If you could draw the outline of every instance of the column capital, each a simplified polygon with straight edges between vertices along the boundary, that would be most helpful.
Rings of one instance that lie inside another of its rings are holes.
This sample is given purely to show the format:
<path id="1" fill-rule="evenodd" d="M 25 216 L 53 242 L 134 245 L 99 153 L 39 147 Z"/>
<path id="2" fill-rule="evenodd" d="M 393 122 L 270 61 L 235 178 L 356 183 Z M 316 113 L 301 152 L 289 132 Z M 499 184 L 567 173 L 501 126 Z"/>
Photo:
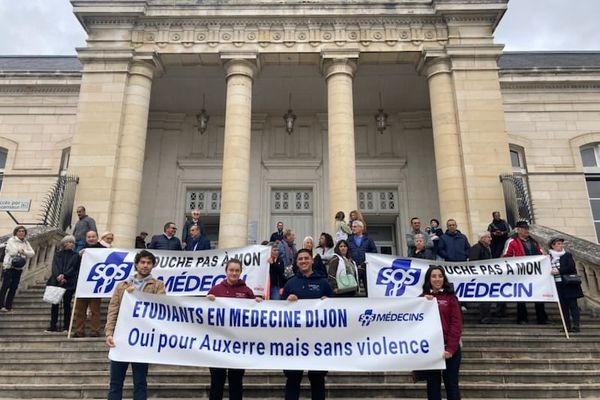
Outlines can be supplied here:
<path id="1" fill-rule="evenodd" d="M 428 80 L 433 76 L 440 73 L 450 73 L 452 69 L 452 65 L 450 57 L 443 52 L 436 51 L 432 52 L 428 51 L 422 53 L 416 68 L 418 73 L 425 76 Z"/>
<path id="2" fill-rule="evenodd" d="M 335 58 L 331 59 L 324 59 L 322 63 L 321 69 L 324 76 L 327 81 L 332 75 L 339 74 L 344 74 L 348 75 L 352 78 L 356 71 L 357 67 L 357 63 L 354 59 L 344 58 Z"/>
<path id="3" fill-rule="evenodd" d="M 148 79 L 152 79 L 157 76 L 160 76 L 165 73 L 165 68 L 160 58 L 157 53 L 151 52 L 153 53 L 136 53 L 133 57 L 130 67 L 130 74 L 135 75 L 141 75 L 147 77 Z"/>
<path id="4" fill-rule="evenodd" d="M 221 53 L 220 57 L 223 63 L 226 73 L 226 79 L 234 75 L 243 75 L 249 77 L 250 79 L 254 79 L 260 69 L 260 63 L 257 54 L 253 53 Z"/>

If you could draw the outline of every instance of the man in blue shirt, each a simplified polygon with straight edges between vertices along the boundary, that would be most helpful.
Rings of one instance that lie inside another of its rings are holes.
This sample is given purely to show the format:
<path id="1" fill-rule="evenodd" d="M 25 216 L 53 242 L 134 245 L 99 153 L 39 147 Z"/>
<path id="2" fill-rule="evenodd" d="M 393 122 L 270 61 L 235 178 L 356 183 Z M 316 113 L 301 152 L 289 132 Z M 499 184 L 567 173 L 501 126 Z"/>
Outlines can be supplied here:
<path id="1" fill-rule="evenodd" d="M 352 234 L 348 238 L 348 253 L 354 262 L 357 264 L 358 268 L 359 280 L 362 282 L 365 289 L 365 294 L 367 294 L 366 263 L 365 264 L 366 257 L 365 253 L 377 253 L 377 247 L 371 238 L 364 234 L 364 224 L 360 221 L 354 221 L 352 224 Z"/>
<path id="2" fill-rule="evenodd" d="M 296 301 L 302 299 L 324 299 L 328 297 L 333 297 L 334 293 L 325 277 L 319 274 L 313 273 L 313 258 L 311 252 L 305 248 L 298 251 L 296 258 L 296 263 L 298 267 L 298 273 L 286 283 L 283 292 L 282 298 L 288 301 Z M 304 371 L 292 370 L 284 370 L 287 379 L 285 390 L 285 400 L 298 400 L 300 395 L 300 387 Z M 328 371 L 307 371 L 311 386 L 311 396 L 313 400 L 320 400 L 325 399 L 325 377 Z"/>

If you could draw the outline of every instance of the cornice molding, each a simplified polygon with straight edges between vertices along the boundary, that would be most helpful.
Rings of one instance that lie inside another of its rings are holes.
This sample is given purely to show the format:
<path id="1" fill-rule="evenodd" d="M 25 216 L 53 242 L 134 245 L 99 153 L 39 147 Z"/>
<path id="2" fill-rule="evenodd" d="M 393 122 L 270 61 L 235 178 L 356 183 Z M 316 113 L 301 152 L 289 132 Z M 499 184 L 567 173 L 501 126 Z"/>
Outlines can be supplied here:
<path id="1" fill-rule="evenodd" d="M 436 17 L 389 17 L 305 18 L 295 16 L 276 18 L 250 18 L 156 19 L 140 19 L 132 30 L 132 43 L 135 48 L 150 45 L 160 48 L 176 45 L 188 48 L 197 45 L 205 45 L 214 48 L 223 46 L 236 47 L 251 45 L 264 48 L 275 45 L 291 48 L 301 46 L 305 49 L 301 52 L 306 52 L 306 45 L 317 48 L 323 45 L 335 44 L 339 47 L 348 46 L 359 46 L 367 47 L 374 43 L 383 44 L 393 47 L 401 43 L 419 46 L 425 43 L 446 43 L 448 39 L 448 31 L 443 19 Z"/>

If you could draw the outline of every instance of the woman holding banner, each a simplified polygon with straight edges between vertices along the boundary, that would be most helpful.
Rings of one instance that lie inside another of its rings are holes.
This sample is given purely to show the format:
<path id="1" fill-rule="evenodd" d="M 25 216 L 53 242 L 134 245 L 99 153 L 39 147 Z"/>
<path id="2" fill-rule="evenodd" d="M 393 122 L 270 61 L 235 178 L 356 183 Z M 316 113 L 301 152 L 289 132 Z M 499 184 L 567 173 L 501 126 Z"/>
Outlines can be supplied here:
<path id="1" fill-rule="evenodd" d="M 461 344 L 462 324 L 463 320 L 459 302 L 441 266 L 435 266 L 428 269 L 423 286 L 423 296 L 430 300 L 436 298 L 439 309 L 445 346 L 443 356 L 446 361 L 446 369 L 442 371 L 436 370 L 425 371 L 428 400 L 441 400 L 441 381 L 443 377 L 448 400 L 460 400 L 459 379 L 459 371 L 461 359 Z"/>
<path id="2" fill-rule="evenodd" d="M 255 297 L 252 290 L 240 279 L 242 271 L 242 264 L 240 260 L 236 259 L 230 259 L 225 266 L 226 279 L 211 288 L 207 295 L 207 299 L 214 301 L 216 297 L 225 297 L 255 299 L 261 301 L 261 297 Z M 229 400 L 241 400 L 243 397 L 243 378 L 245 371 L 244 369 L 222 368 L 216 368 L 210 367 L 211 381 L 209 396 L 209 400 L 222 400 L 225 382 L 228 377 L 229 382 Z"/>
<path id="3" fill-rule="evenodd" d="M 328 281 L 331 287 L 336 294 L 337 297 L 353 297 L 357 294 L 358 288 L 358 269 L 356 264 L 350 257 L 348 253 L 348 245 L 347 241 L 342 239 L 343 240 L 338 241 L 334 249 L 334 257 L 332 257 L 328 265 Z M 347 287 L 340 287 L 340 285 L 345 286 Z"/>
<path id="4" fill-rule="evenodd" d="M 551 272 L 554 276 L 560 301 L 560 305 L 564 316 L 566 325 L 569 332 L 580 332 L 580 313 L 577 302 L 578 298 L 583 297 L 581 282 L 578 276 L 573 256 L 568 252 L 564 250 L 564 239 L 561 237 L 554 237 L 549 243 L 549 252 L 552 268 Z"/>

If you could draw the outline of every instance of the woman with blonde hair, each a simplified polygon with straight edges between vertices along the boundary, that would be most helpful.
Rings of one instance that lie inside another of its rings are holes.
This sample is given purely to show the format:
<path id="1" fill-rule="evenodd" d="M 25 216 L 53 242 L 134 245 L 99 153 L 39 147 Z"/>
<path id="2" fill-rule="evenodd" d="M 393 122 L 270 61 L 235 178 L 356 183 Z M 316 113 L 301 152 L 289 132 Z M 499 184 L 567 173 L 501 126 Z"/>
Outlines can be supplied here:
<path id="1" fill-rule="evenodd" d="M 114 240 L 114 234 L 111 232 L 107 231 L 102 234 L 99 242 L 106 248 L 111 248 Z"/>
<path id="2" fill-rule="evenodd" d="M 363 226 L 363 232 L 367 232 L 367 225 L 364 218 L 361 213 L 357 210 L 352 210 L 349 215 L 349 222 L 348 224 L 351 229 L 353 221 L 358 221 L 362 222 Z"/>

